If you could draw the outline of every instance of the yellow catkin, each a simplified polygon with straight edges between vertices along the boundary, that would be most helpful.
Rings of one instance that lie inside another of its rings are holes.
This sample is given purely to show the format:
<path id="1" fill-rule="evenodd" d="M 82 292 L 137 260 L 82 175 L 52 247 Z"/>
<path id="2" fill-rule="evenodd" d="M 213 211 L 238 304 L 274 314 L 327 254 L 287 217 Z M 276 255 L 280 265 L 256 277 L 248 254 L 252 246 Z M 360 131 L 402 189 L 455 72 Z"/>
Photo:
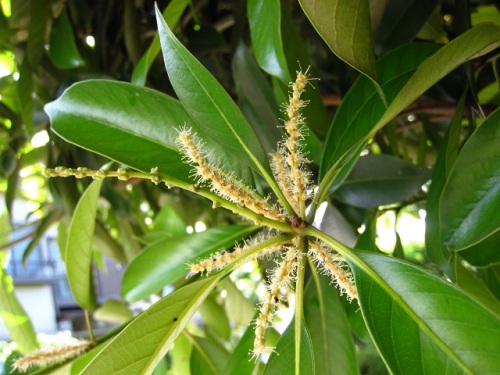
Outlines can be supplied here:
<path id="1" fill-rule="evenodd" d="M 289 102 L 286 107 L 286 112 L 288 119 L 284 126 L 288 136 L 284 143 L 285 148 L 289 152 L 282 151 L 281 153 L 285 159 L 289 167 L 289 179 L 292 185 L 292 200 L 290 203 L 298 215 L 302 217 L 305 215 L 305 202 L 307 198 L 308 182 L 309 176 L 302 165 L 308 161 L 303 155 L 300 143 L 303 137 L 301 130 L 304 120 L 300 110 L 304 107 L 305 103 L 300 97 L 304 90 L 308 82 L 308 78 L 307 73 L 298 72 L 296 80 L 292 85 L 292 94 L 289 98 Z"/>
<path id="2" fill-rule="evenodd" d="M 192 264 L 188 264 L 190 270 L 188 277 L 194 276 L 199 273 L 202 274 L 209 274 L 214 271 L 218 271 L 222 269 L 227 265 L 235 260 L 252 247 L 263 241 L 266 238 L 262 237 L 255 240 L 248 244 L 235 248 L 234 251 L 230 252 L 224 250 L 214 253 L 209 257 L 200 261 L 200 262 Z M 282 246 L 281 244 L 275 244 L 277 245 L 270 246 L 260 250 L 252 254 L 245 258 L 245 261 L 256 259 L 280 250 Z"/>
<path id="3" fill-rule="evenodd" d="M 295 212 L 299 214 L 300 208 L 299 202 L 296 199 L 294 193 L 294 186 L 290 178 L 290 168 L 287 163 L 284 156 L 285 152 L 282 150 L 278 151 L 278 152 L 271 154 L 271 167 L 280 188 L 284 192 L 285 197 L 292 207 Z"/>
<path id="4" fill-rule="evenodd" d="M 330 251 L 326 245 L 318 241 L 309 241 L 309 254 L 311 255 L 318 266 L 322 271 L 330 276 L 333 282 L 337 285 L 340 290 L 341 294 L 345 293 L 349 300 L 356 299 L 358 297 L 352 274 L 344 269 L 345 261 L 339 254 L 335 254 Z"/>
<path id="5" fill-rule="evenodd" d="M 27 372 L 30 368 L 35 367 L 43 368 L 55 364 L 64 362 L 69 359 L 82 355 L 85 351 L 94 346 L 93 342 L 83 341 L 76 344 L 55 348 L 38 350 L 15 361 L 13 365 L 13 369 L 23 372 Z"/>
<path id="6" fill-rule="evenodd" d="M 201 151 L 201 144 L 195 138 L 190 129 L 185 129 L 179 132 L 178 140 L 183 152 L 189 160 L 195 167 L 197 176 L 203 181 L 207 181 L 211 183 L 211 190 L 222 197 L 242 206 L 246 207 L 271 219 L 283 221 L 284 215 L 262 198 L 255 193 L 242 182 L 223 173 L 216 168 L 212 167 L 205 159 Z"/>
<path id="7" fill-rule="evenodd" d="M 273 271 L 272 275 L 266 289 L 265 295 L 260 307 L 259 315 L 255 322 L 255 336 L 253 354 L 257 358 L 260 354 L 272 352 L 273 348 L 265 346 L 265 335 L 268 328 L 272 326 L 275 311 L 279 302 L 281 301 L 281 297 L 289 287 L 289 285 L 295 278 L 297 268 L 301 254 L 294 246 L 287 247 L 284 258 Z"/>

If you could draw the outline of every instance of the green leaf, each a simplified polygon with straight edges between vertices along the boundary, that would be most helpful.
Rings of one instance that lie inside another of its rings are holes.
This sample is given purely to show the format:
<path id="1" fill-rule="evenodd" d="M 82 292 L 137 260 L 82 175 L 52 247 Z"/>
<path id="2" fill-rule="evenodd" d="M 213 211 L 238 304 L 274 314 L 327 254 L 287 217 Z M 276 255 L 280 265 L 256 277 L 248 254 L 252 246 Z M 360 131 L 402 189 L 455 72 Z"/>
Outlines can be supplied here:
<path id="1" fill-rule="evenodd" d="M 362 313 L 374 342 L 392 373 L 417 374 L 453 374 L 458 373 L 481 374 L 493 373 L 497 371 L 500 360 L 497 343 L 500 332 L 500 319 L 459 289 L 431 274 L 403 261 L 382 255 L 358 251 L 348 258 L 353 269 Z"/>
<path id="2" fill-rule="evenodd" d="M 377 71 L 375 61 L 375 53 L 373 48 L 369 4 L 369 0 L 300 0 L 299 2 L 312 25 L 334 53 L 342 60 L 371 79 L 375 85 L 379 88 Z"/>
<path id="3" fill-rule="evenodd" d="M 244 225 L 211 228 L 203 232 L 194 233 L 161 240 L 145 248 L 129 265 L 125 271 L 122 282 L 122 297 L 129 301 L 136 301 L 156 292 L 170 283 L 187 274 L 188 268 L 186 262 L 206 257 L 222 248 L 228 248 L 233 246 L 235 242 L 242 239 L 255 231 L 258 227 Z"/>
<path id="4" fill-rule="evenodd" d="M 68 231 L 68 235 L 64 259 L 65 261 L 68 282 L 73 295 L 79 306 L 87 310 L 93 308 L 94 304 L 91 291 L 92 277 L 92 249 L 98 200 L 103 180 L 94 180 L 84 192 L 75 209 Z"/>
<path id="5" fill-rule="evenodd" d="M 20 351 L 26 354 L 38 349 L 38 344 L 35 331 L 31 322 L 24 309 L 18 300 L 15 294 L 13 280 L 1 266 L 0 269 L 0 315 L 12 339 L 17 345 Z"/>
<path id="6" fill-rule="evenodd" d="M 296 343 L 295 326 L 295 322 L 293 319 L 279 340 L 274 351 L 269 358 L 268 362 L 264 370 L 264 375 L 285 375 L 314 374 L 315 362 L 312 345 L 311 338 L 304 322 L 302 322 L 301 327 L 300 342 Z M 296 345 L 298 344 L 300 348 L 300 356 L 296 358 Z"/>
<path id="7" fill-rule="evenodd" d="M 179 289 L 159 301 L 137 317 L 104 348 L 89 364 L 83 371 L 81 375 L 89 375 L 99 373 L 106 373 L 118 375 L 139 374 L 151 374 L 159 361 L 163 358 L 176 338 L 185 326 L 189 322 L 199 306 L 215 287 L 215 286 L 226 273 L 222 272 L 214 276 L 202 279 Z"/>
<path id="8" fill-rule="evenodd" d="M 172 363 L 171 370 L 173 374 L 186 375 L 191 375 L 190 368 L 190 360 L 192 349 L 192 344 L 185 335 L 179 335 L 175 341 L 172 349 L 170 352 Z"/>
<path id="9" fill-rule="evenodd" d="M 22 257 L 22 264 L 25 266 L 29 256 L 37 247 L 40 241 L 44 237 L 46 233 L 57 221 L 61 219 L 62 213 L 59 211 L 54 209 L 50 209 L 47 214 L 47 215 L 42 218 L 39 224 L 38 224 L 28 245 L 24 251 Z"/>
<path id="10" fill-rule="evenodd" d="M 234 172 L 239 177 L 244 176 L 248 167 L 260 173 L 278 195 L 283 196 L 272 175 L 266 154 L 254 132 L 241 112 L 228 94 L 211 74 L 207 70 L 176 38 L 167 25 L 157 8 L 157 19 L 161 44 L 168 75 L 174 89 L 182 104 L 190 114 L 200 125 L 193 127 L 202 140 L 213 146 L 210 156 L 216 160 L 215 164 L 226 170 Z"/>
<path id="11" fill-rule="evenodd" d="M 497 212 L 500 205 L 500 150 L 498 146 L 500 139 L 500 108 L 493 112 L 473 134 L 463 147 L 455 163 L 441 195 L 440 212 L 441 238 L 444 244 L 449 250 L 456 251 L 464 249 L 479 242 L 496 231 L 500 228 L 500 217 Z"/>
<path id="12" fill-rule="evenodd" d="M 156 34 L 150 46 L 135 67 L 133 72 L 131 82 L 137 85 L 144 86 L 146 83 L 148 73 L 150 68 L 160 51 L 160 44 L 158 34 Z M 170 28 L 174 28 L 177 24 L 189 3 L 189 0 L 171 0 L 163 13 L 164 18 Z"/>
<path id="13" fill-rule="evenodd" d="M 228 278 L 223 281 L 222 286 L 226 293 L 226 296 L 224 301 L 227 314 L 232 323 L 237 327 L 245 327 L 249 326 L 255 314 L 255 305 L 247 299 L 231 280 Z"/>
<path id="14" fill-rule="evenodd" d="M 282 82 L 287 83 L 292 81 L 289 71 L 283 47 L 281 31 L 281 0 L 249 0 L 247 9 L 253 48 L 257 60 L 259 64 L 266 72 L 279 78 Z"/>
<path id="15" fill-rule="evenodd" d="M 125 83 L 101 80 L 90 80 L 74 84 L 57 100 L 46 105 L 45 109 L 51 120 L 53 131 L 65 140 L 140 170 L 149 172 L 152 167 L 158 167 L 160 172 L 184 181 L 189 180 L 190 167 L 183 162 L 175 143 L 178 134 L 176 128 L 190 125 L 192 121 L 180 103 L 176 100 L 153 90 Z"/>
<path id="16" fill-rule="evenodd" d="M 49 48 L 49 55 L 53 64 L 60 69 L 69 69 L 83 66 L 85 63 L 79 52 L 76 44 L 72 26 L 69 19 L 66 11 L 63 11 L 59 18 L 55 20 L 51 30 Z"/>
<path id="17" fill-rule="evenodd" d="M 368 78 L 361 76 L 353 85 L 342 101 L 335 115 L 325 143 L 324 152 L 320 168 L 321 190 L 336 189 L 351 169 L 364 146 L 364 141 L 375 123 L 381 117 L 385 110 L 385 106 Z M 415 43 L 398 48 L 384 55 L 377 63 L 382 87 L 389 102 L 393 100 L 400 89 L 419 65 L 423 61 L 438 49 L 439 45 L 428 43 Z M 336 177 L 340 169 L 343 173 Z"/>
<path id="18" fill-rule="evenodd" d="M 423 2 L 418 0 L 389 0 L 386 5 L 384 13 L 374 37 L 374 43 L 378 51 L 386 51 L 394 48 L 401 44 L 412 41 L 430 17 L 439 4 L 439 0 L 432 0 Z"/>
<path id="19" fill-rule="evenodd" d="M 193 345 L 190 363 L 191 373 L 198 375 L 217 375 L 221 373 L 229 357 L 228 353 L 220 346 L 208 340 L 198 336 L 190 335 L 189 337 Z"/>
<path id="20" fill-rule="evenodd" d="M 376 155 L 370 154 L 358 159 L 358 161 L 347 178 L 336 192 L 335 197 L 340 200 L 351 205 L 364 208 L 375 208 L 381 205 L 385 205 L 401 201 L 410 197 L 419 190 L 424 183 L 430 178 L 430 174 L 428 170 L 416 166 L 401 159 L 386 154 Z"/>
<path id="21" fill-rule="evenodd" d="M 313 270 L 313 275 L 306 288 L 304 295 L 304 320 L 309 332 L 312 343 L 314 355 L 315 374 L 358 374 L 358 370 L 356 357 L 356 353 L 348 320 L 336 288 L 331 283 L 329 278 L 318 275 L 317 271 Z"/>

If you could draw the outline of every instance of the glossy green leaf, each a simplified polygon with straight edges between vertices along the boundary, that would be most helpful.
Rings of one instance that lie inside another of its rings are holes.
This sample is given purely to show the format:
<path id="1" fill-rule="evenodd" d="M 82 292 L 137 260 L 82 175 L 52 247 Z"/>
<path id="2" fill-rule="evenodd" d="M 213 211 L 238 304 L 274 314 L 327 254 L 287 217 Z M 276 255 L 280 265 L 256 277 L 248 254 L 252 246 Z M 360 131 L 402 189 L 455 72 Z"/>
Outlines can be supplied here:
<path id="1" fill-rule="evenodd" d="M 97 355 L 81 373 L 83 375 L 89 375 L 99 373 L 106 373 L 118 375 L 139 374 L 151 374 L 159 361 L 163 358 L 176 338 L 195 313 L 199 306 L 215 287 L 220 280 L 224 276 L 224 272 L 217 275 L 197 281 L 175 291 L 159 301 L 137 317 L 125 328 Z"/>
<path id="2" fill-rule="evenodd" d="M 148 73 L 150 68 L 160 51 L 160 44 L 158 34 L 156 34 L 150 46 L 135 67 L 133 72 L 131 82 L 137 85 L 144 86 L 146 83 Z M 177 24 L 189 3 L 189 0 L 171 0 L 163 13 L 163 16 L 167 24 L 170 28 L 174 28 Z"/>
<path id="3" fill-rule="evenodd" d="M 456 251 L 466 248 L 480 241 L 500 229 L 500 217 L 497 212 L 500 205 L 500 147 L 498 147 L 500 139 L 500 109 L 496 109 L 472 135 L 463 147 L 456 161 L 441 195 L 440 208 L 441 239 L 448 249 Z"/>
<path id="4" fill-rule="evenodd" d="M 304 322 L 302 322 L 301 327 L 300 342 L 296 343 L 295 326 L 295 322 L 293 319 L 282 335 L 277 344 L 274 352 L 272 353 L 264 370 L 264 375 L 287 375 L 314 374 L 315 362 L 311 338 Z M 296 357 L 296 346 L 298 343 L 300 350 L 300 356 Z"/>
<path id="5" fill-rule="evenodd" d="M 157 19 L 161 45 L 168 74 L 173 87 L 181 102 L 188 112 L 200 125 L 193 128 L 202 140 L 214 146 L 208 157 L 215 158 L 215 164 L 222 166 L 239 176 L 243 178 L 248 167 L 262 175 L 277 194 L 282 198 L 282 193 L 272 175 L 266 154 L 257 137 L 245 118 L 230 96 L 207 70 L 181 43 L 174 35 L 157 9 Z"/>
<path id="6" fill-rule="evenodd" d="M 0 267 L 0 316 L 8 331 L 12 340 L 15 341 L 19 350 L 26 354 L 38 349 L 38 344 L 35 331 L 31 322 L 24 309 L 16 297 L 14 289 L 14 284 L 12 278 L 8 275 L 4 269 Z"/>
<path id="7" fill-rule="evenodd" d="M 364 146 L 363 141 L 377 120 L 385 112 L 385 107 L 369 79 L 362 75 L 353 85 L 342 101 L 336 113 L 326 140 L 320 171 L 322 189 L 336 189 L 349 172 Z M 380 58 L 377 64 L 381 85 L 389 102 L 393 100 L 402 86 L 422 61 L 438 50 L 439 45 L 428 43 L 417 43 L 404 46 L 394 50 Z M 339 177 L 335 175 L 342 169 L 342 173 Z"/>
<path id="8" fill-rule="evenodd" d="M 308 283 L 304 293 L 304 318 L 312 343 L 314 356 L 315 374 L 358 374 L 356 352 L 348 320 L 336 288 L 327 277 L 318 275 L 316 270 L 312 270 L 315 274 Z"/>
<path id="9" fill-rule="evenodd" d="M 281 0 L 249 0 L 247 9 L 253 48 L 257 60 L 260 66 L 268 73 L 279 78 L 285 83 L 292 81 L 287 64 L 282 42 L 281 27 Z"/>
<path id="10" fill-rule="evenodd" d="M 396 47 L 401 44 L 412 41 L 430 17 L 440 2 L 437 0 L 432 0 L 423 2 L 418 0 L 388 0 L 384 13 L 380 21 L 379 26 L 374 36 L 374 43 L 378 51 L 386 51 Z"/>
<path id="11" fill-rule="evenodd" d="M 136 301 L 160 290 L 165 286 L 188 273 L 187 262 L 206 257 L 220 249 L 232 247 L 235 243 L 255 231 L 258 227 L 245 225 L 238 225 L 216 228 L 211 228 L 205 231 L 168 238 L 158 241 L 147 247 L 131 262 L 125 271 L 122 282 L 122 297 L 129 301 Z"/>
<path id="12" fill-rule="evenodd" d="M 153 227 L 152 232 L 159 233 L 163 234 L 163 236 L 175 236 L 182 235 L 186 234 L 186 225 L 175 209 L 170 206 L 166 205 L 161 208 L 160 212 L 156 215 L 153 221 Z"/>
<path id="13" fill-rule="evenodd" d="M 103 180 L 95 180 L 89 186 L 83 194 L 75 209 L 68 231 L 65 254 L 64 258 L 65 262 L 68 281 L 70 288 L 75 300 L 82 309 L 92 309 L 95 303 L 92 297 L 91 287 L 92 279 L 92 250 L 98 199 Z"/>
<path id="14" fill-rule="evenodd" d="M 455 374 L 459 373 L 478 374 L 494 373 L 498 368 L 500 357 L 497 347 L 498 338 L 500 334 L 500 319 L 458 288 L 430 273 L 408 263 L 386 256 L 358 251 L 352 256 L 349 263 L 353 267 L 360 305 L 364 318 L 374 342 L 392 373 L 417 374 Z"/>
<path id="15" fill-rule="evenodd" d="M 299 2 L 310 21 L 318 33 L 325 41 L 332 51 L 341 59 L 351 66 L 367 76 L 378 86 L 378 76 L 375 61 L 375 53 L 373 48 L 370 15 L 369 4 L 369 0 L 336 0 L 332 1 L 324 0 L 300 0 Z"/>
<path id="16" fill-rule="evenodd" d="M 191 373 L 198 375 L 217 375 L 221 373 L 226 363 L 229 356 L 226 350 L 218 344 L 215 343 L 201 337 L 192 335 L 190 338 L 193 345 L 190 362 Z"/>
<path id="17" fill-rule="evenodd" d="M 349 175 L 338 190 L 336 191 L 335 198 L 354 206 L 365 208 L 375 208 L 381 205 L 385 205 L 401 201 L 410 197 L 419 190 L 424 183 L 430 178 L 430 174 L 428 170 L 422 168 L 398 158 L 386 154 L 376 155 L 371 154 L 360 158 Z"/>
<path id="18" fill-rule="evenodd" d="M 53 64 L 60 69 L 67 69 L 76 68 L 84 65 L 85 64 L 78 50 L 75 39 L 72 27 L 66 11 L 63 11 L 59 18 L 55 20 L 51 30 L 49 49 L 49 55 Z"/>
<path id="19" fill-rule="evenodd" d="M 192 121 L 180 103 L 176 100 L 153 90 L 125 83 L 101 80 L 90 80 L 74 84 L 57 100 L 46 105 L 45 109 L 51 120 L 53 132 L 68 141 L 140 170 L 149 172 L 151 168 L 158 167 L 160 172 L 184 181 L 189 180 L 190 167 L 181 161 L 181 157 L 175 143 L 177 136 L 177 129 L 185 125 L 189 126 Z"/>

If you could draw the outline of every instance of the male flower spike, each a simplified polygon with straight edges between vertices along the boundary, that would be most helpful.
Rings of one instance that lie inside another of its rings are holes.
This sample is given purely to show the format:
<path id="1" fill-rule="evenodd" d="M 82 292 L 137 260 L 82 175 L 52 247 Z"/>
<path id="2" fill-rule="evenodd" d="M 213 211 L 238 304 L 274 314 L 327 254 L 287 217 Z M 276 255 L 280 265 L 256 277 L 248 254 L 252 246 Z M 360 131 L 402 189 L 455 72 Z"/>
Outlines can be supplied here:
<path id="1" fill-rule="evenodd" d="M 304 167 L 309 162 L 303 152 L 303 131 L 305 118 L 301 115 L 301 110 L 307 103 L 302 100 L 301 96 L 308 82 L 307 72 L 298 72 L 296 81 L 291 84 L 292 91 L 285 109 L 288 118 L 284 124 L 286 138 L 278 144 L 277 151 L 271 155 L 271 165 L 274 176 L 287 201 L 294 212 L 286 212 L 286 208 L 273 206 L 250 187 L 230 174 L 209 163 L 205 155 L 203 145 L 189 127 L 179 131 L 178 143 L 187 160 L 193 167 L 200 184 L 207 184 L 210 189 L 221 197 L 273 220 L 291 223 L 293 228 L 308 226 L 306 219 L 306 206 L 312 190 L 310 173 Z M 273 245 L 255 252 L 251 249 L 266 240 L 265 235 L 231 251 L 222 250 L 195 264 L 190 264 L 190 275 L 208 273 L 219 270 L 236 261 L 253 259 L 280 251 L 276 261 L 277 266 L 269 275 L 263 300 L 260 305 L 259 314 L 255 322 L 255 336 L 253 354 L 257 357 L 274 349 L 266 346 L 266 331 L 273 325 L 274 315 L 281 301 L 285 300 L 287 292 L 297 280 L 299 267 L 303 267 L 302 257 L 308 256 L 322 272 L 330 276 L 333 282 L 351 300 L 358 297 L 351 273 L 346 270 L 344 259 L 321 242 L 308 240 L 304 237 L 298 236 L 285 243 Z"/>

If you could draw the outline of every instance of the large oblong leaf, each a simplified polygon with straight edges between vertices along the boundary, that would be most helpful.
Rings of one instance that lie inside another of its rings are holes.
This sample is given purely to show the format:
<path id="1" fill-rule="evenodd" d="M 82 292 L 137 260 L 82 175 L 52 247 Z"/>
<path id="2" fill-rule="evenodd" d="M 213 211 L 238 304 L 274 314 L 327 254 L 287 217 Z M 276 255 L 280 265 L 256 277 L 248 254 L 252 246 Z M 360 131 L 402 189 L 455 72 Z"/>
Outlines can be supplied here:
<path id="1" fill-rule="evenodd" d="M 217 158 L 219 163 L 231 166 L 231 171 L 237 171 L 245 167 L 249 167 L 262 175 L 272 186 L 276 186 L 270 168 L 266 154 L 256 135 L 239 109 L 229 95 L 207 70 L 182 44 L 175 36 L 169 28 L 158 9 L 156 9 L 160 41 L 168 75 L 173 87 L 183 106 L 200 126 L 194 126 L 194 129 L 205 143 L 210 140 L 219 147 L 220 154 L 214 155 L 216 150 L 208 157 Z"/>
<path id="2" fill-rule="evenodd" d="M 61 97 L 45 106 L 45 110 L 51 119 L 52 128 L 56 134 L 70 142 L 140 170 L 149 172 L 151 168 L 158 167 L 161 172 L 184 181 L 188 179 L 190 167 L 181 161 L 181 157 L 175 143 L 177 136 L 176 129 L 193 122 L 180 103 L 176 100 L 153 90 L 126 83 L 102 80 L 89 80 L 72 85 Z"/>
<path id="3" fill-rule="evenodd" d="M 500 203 L 500 108 L 493 112 L 473 134 L 463 147 L 452 169 L 442 193 L 439 210 L 440 214 L 441 236 L 444 245 L 450 250 L 460 250 L 473 245 L 500 229 L 500 217 L 498 210 Z"/>
<path id="4" fill-rule="evenodd" d="M 125 271 L 122 282 L 122 297 L 131 302 L 136 301 L 156 292 L 187 273 L 188 268 L 186 264 L 189 261 L 195 261 L 198 257 L 203 258 L 221 249 L 233 246 L 235 242 L 240 240 L 255 231 L 258 227 L 246 225 L 238 225 L 216 228 L 211 228 L 203 232 L 188 234 L 160 240 L 147 247 L 133 259 Z"/>
<path id="5" fill-rule="evenodd" d="M 131 374 L 151 374 L 159 362 L 165 355 L 178 335 L 189 321 L 197 309 L 225 274 L 223 271 L 217 275 L 197 281 L 175 291 L 159 301 L 137 317 L 104 348 L 82 371 L 81 375 L 104 374 L 126 375 Z"/>
<path id="6" fill-rule="evenodd" d="M 92 282 L 92 249 L 98 200 L 103 180 L 94 180 L 84 192 L 75 209 L 68 231 L 68 236 L 64 255 L 64 259 L 68 281 L 71 291 L 78 305 L 84 309 L 91 309 L 94 305 L 91 286 Z"/>
<path id="7" fill-rule="evenodd" d="M 500 364 L 500 353 L 498 349 L 498 337 L 500 337 L 500 319 L 458 288 L 415 266 L 397 259 L 377 254 L 357 251 L 349 260 L 354 271 L 361 309 L 365 321 L 375 344 L 392 373 L 417 374 L 492 374 L 497 372 Z"/>
<path id="8" fill-rule="evenodd" d="M 368 77 L 378 86 L 378 76 L 375 61 L 375 53 L 373 48 L 369 4 L 369 0 L 300 0 L 299 2 L 310 21 L 318 33 L 325 41 L 332 51 L 342 60 Z"/>

